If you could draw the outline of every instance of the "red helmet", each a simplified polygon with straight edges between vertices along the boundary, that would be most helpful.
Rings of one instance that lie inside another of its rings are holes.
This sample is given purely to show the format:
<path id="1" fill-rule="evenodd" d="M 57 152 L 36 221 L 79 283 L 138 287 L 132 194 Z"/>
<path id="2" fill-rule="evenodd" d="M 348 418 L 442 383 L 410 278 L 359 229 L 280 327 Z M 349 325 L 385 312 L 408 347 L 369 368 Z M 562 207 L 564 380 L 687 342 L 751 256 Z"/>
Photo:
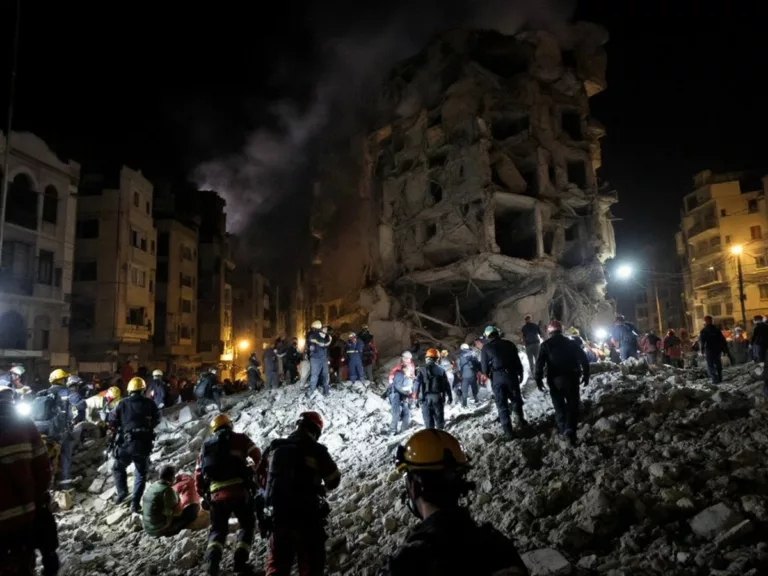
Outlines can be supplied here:
<path id="1" fill-rule="evenodd" d="M 314 411 L 309 411 L 301 413 L 298 424 L 306 423 L 310 423 L 315 426 L 318 430 L 318 435 L 322 434 L 324 423 L 321 415 Z"/>
<path id="2" fill-rule="evenodd" d="M 547 326 L 547 332 L 548 334 L 556 331 L 562 331 L 563 329 L 562 324 L 560 321 L 556 320 L 551 320 Z"/>

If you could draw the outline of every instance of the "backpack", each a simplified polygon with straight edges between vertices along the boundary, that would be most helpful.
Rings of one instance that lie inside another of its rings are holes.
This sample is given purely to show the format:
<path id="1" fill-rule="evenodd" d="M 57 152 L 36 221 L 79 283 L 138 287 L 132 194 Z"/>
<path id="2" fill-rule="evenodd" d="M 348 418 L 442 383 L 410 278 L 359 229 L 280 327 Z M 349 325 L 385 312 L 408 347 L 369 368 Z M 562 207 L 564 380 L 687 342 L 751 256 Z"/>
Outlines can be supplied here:
<path id="1" fill-rule="evenodd" d="M 61 414 L 62 403 L 61 399 L 57 394 L 44 391 L 35 396 L 31 408 L 30 416 L 41 434 L 51 437 L 55 436 L 62 431 Z"/>
<path id="2" fill-rule="evenodd" d="M 437 375 L 430 368 L 430 366 L 426 366 L 422 368 L 422 379 L 423 385 L 419 389 L 419 396 L 423 399 L 428 394 L 440 394 L 440 387 L 437 379 Z"/>
<path id="3" fill-rule="evenodd" d="M 231 430 L 225 430 L 207 438 L 203 445 L 201 456 L 201 470 L 207 483 L 224 481 L 236 478 L 247 478 L 247 464 L 245 460 L 231 454 L 232 435 Z"/>
<path id="4" fill-rule="evenodd" d="M 212 382 L 210 376 L 207 374 L 201 376 L 199 380 L 194 389 L 194 393 L 197 399 L 206 398 L 209 394 Z"/>
<path id="5" fill-rule="evenodd" d="M 272 518 L 278 521 L 295 519 L 303 513 L 310 512 L 317 508 L 317 492 L 312 483 L 314 472 L 307 467 L 306 456 L 300 442 L 287 438 L 273 441 L 268 450 L 269 456 L 269 466 L 265 494 L 265 506 L 271 509 Z"/>

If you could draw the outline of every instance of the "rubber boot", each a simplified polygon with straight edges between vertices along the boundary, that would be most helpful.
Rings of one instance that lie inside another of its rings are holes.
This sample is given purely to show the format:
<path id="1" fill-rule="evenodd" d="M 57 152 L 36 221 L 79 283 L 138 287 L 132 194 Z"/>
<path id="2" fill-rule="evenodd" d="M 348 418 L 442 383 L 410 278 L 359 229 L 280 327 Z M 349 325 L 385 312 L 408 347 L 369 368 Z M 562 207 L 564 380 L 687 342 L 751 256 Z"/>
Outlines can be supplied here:
<path id="1" fill-rule="evenodd" d="M 219 576 L 220 568 L 220 563 L 222 555 L 222 551 L 220 547 L 215 547 L 208 550 L 205 557 L 205 562 L 206 570 L 209 576 Z"/>

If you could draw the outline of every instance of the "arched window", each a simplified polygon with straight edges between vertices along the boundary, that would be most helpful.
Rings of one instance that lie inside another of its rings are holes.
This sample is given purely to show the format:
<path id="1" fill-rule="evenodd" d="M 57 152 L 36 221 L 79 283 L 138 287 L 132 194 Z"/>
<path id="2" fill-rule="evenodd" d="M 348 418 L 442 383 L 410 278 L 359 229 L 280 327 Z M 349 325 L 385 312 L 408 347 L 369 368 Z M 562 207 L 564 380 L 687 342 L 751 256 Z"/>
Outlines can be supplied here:
<path id="1" fill-rule="evenodd" d="M 26 349 L 27 332 L 25 322 L 22 316 L 17 312 L 13 310 L 9 310 L 0 317 L 0 349 L 13 349 L 22 350 Z"/>
<path id="2" fill-rule="evenodd" d="M 42 221 L 56 224 L 57 220 L 58 198 L 58 190 L 52 185 L 50 185 L 45 188 L 43 199 L 43 206 Z"/>
<path id="3" fill-rule="evenodd" d="M 50 345 L 50 327 L 51 323 L 50 318 L 46 315 L 40 315 L 35 317 L 34 324 L 34 350 L 48 350 Z"/>
<path id="4" fill-rule="evenodd" d="M 17 174 L 9 185 L 8 190 L 8 196 L 6 208 L 6 221 L 21 226 L 32 229 L 37 229 L 37 196 L 33 188 L 33 183 L 30 177 L 25 174 Z"/>

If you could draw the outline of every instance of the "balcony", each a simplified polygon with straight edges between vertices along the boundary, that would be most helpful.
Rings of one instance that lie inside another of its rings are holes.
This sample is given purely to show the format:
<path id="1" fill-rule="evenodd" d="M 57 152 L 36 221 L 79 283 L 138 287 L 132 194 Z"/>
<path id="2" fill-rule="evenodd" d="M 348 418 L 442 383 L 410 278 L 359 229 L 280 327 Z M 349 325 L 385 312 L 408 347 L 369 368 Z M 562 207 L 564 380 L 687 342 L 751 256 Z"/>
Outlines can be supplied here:
<path id="1" fill-rule="evenodd" d="M 716 229 L 718 228 L 718 223 L 717 219 L 713 218 L 712 219 L 708 219 L 701 222 L 696 222 L 693 226 L 688 229 L 687 234 L 688 238 L 690 239 L 704 232 Z"/>
<path id="2" fill-rule="evenodd" d="M 34 292 L 34 278 L 30 275 L 20 275 L 10 270 L 0 271 L 0 293 L 32 296 Z"/>
<path id="3" fill-rule="evenodd" d="M 696 289 L 700 289 L 710 287 L 714 287 L 718 284 L 728 282 L 725 276 L 722 272 L 715 270 L 709 270 L 704 272 L 694 275 L 692 280 L 693 288 Z"/>

